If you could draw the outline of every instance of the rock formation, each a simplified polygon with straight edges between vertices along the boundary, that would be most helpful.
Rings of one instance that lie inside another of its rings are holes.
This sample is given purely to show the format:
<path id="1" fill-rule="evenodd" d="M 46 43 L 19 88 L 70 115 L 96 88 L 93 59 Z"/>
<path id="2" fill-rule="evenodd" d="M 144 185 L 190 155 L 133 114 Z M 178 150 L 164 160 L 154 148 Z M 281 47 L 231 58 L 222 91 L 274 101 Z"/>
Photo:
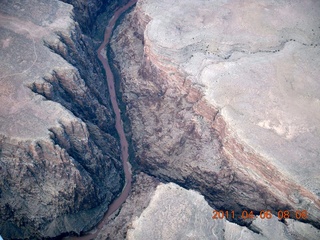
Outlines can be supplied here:
<path id="1" fill-rule="evenodd" d="M 284 239 L 319 239 L 320 217 L 319 140 L 320 124 L 320 69 L 320 2 L 315 0 L 305 1 L 193 0 L 138 0 L 136 8 L 121 20 L 113 36 L 110 49 L 105 50 L 113 60 L 118 81 L 122 114 L 136 172 L 131 193 L 123 207 L 113 214 L 96 238 L 127 239 L 215 239 L 273 239 L 280 236 Z M 104 73 L 96 55 L 107 21 L 118 6 L 124 4 L 126 0 L 107 1 L 99 0 L 29 0 L 17 1 L 1 0 L 0 6 L 0 235 L 6 239 L 35 239 L 59 237 L 69 234 L 79 234 L 94 228 L 110 205 L 123 189 L 124 177 L 118 137 Z M 270 210 L 275 216 L 270 220 L 233 218 L 215 221 L 211 218 L 213 209 L 233 211 L 238 217 L 245 208 L 258 215 L 263 210 Z M 291 219 L 277 220 L 278 210 L 290 210 Z M 307 210 L 308 218 L 297 221 L 294 216 L 295 210 Z"/>
<path id="2" fill-rule="evenodd" d="M 150 203 L 140 216 L 135 219 L 128 231 L 126 239 L 138 239 L 142 240 L 147 239 L 166 239 L 170 240 L 181 239 L 213 239 L 217 240 L 224 239 L 250 239 L 254 240 L 281 239 L 309 239 L 317 240 L 320 236 L 320 231 L 303 223 L 293 220 L 289 220 L 286 226 L 274 216 L 268 220 L 256 218 L 251 225 L 255 232 L 249 229 L 230 222 L 225 219 L 212 219 L 212 213 L 214 209 L 210 207 L 203 197 L 198 193 L 192 190 L 188 191 L 172 183 L 168 184 L 160 184 L 157 188 L 152 197 Z"/>
<path id="3" fill-rule="evenodd" d="M 119 145 L 114 125 L 114 116 L 108 97 L 108 91 L 102 68 L 98 62 L 91 38 L 84 34 L 91 26 L 103 1 L 70 1 L 74 6 L 58 1 L 27 0 L 29 1 L 1 1 L 0 6 L 1 69 L 0 82 L 0 177 L 0 234 L 6 239 L 17 239 L 54 237 L 67 233 L 78 233 L 88 230 L 96 225 L 106 211 L 111 201 L 121 192 L 124 181 Z"/>
<path id="4" fill-rule="evenodd" d="M 150 176 L 143 173 L 138 173 L 133 179 L 131 192 L 126 201 L 121 207 L 121 209 L 113 214 L 100 231 L 95 239 L 97 240 L 114 239 L 127 239 L 128 229 L 132 229 L 133 223 L 134 220 L 140 217 L 144 210 L 149 207 L 150 202 L 154 195 L 159 182 L 158 180 Z M 149 218 L 149 222 L 154 222 L 155 218 Z"/>
<path id="5" fill-rule="evenodd" d="M 112 47 L 117 67 L 121 75 L 121 90 L 132 126 L 132 136 L 138 162 L 145 173 L 200 191 L 211 205 L 218 209 L 235 210 L 239 215 L 244 208 L 256 213 L 269 208 L 275 215 L 278 210 L 296 211 L 304 209 L 308 211 L 308 221 L 318 228 L 320 223 L 319 178 L 319 132 L 320 126 L 319 83 L 318 79 L 320 54 L 319 2 L 310 0 L 307 4 L 297 1 L 281 2 L 227 1 L 176 1 L 172 6 L 172 1 L 140 0 L 132 13 L 128 15 L 115 32 Z M 235 220 L 238 224 L 247 225 L 251 223 Z"/>

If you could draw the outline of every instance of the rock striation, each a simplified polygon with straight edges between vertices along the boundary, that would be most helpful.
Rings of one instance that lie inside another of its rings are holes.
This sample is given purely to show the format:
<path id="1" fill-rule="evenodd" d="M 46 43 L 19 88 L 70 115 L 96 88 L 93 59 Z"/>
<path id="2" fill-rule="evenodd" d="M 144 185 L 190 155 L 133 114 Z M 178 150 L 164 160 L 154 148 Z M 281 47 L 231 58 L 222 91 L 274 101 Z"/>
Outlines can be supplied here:
<path id="1" fill-rule="evenodd" d="M 121 89 L 132 128 L 132 136 L 138 163 L 146 173 L 197 190 L 203 194 L 211 205 L 218 209 L 234 210 L 239 214 L 245 208 L 257 213 L 268 208 L 274 213 L 278 210 L 288 210 L 292 212 L 304 209 L 308 211 L 308 222 L 319 228 L 320 214 L 318 163 L 320 150 L 318 145 L 320 124 L 319 112 L 319 67 L 320 52 L 319 1 L 310 1 L 306 4 L 296 1 L 286 2 L 222 1 L 176 1 L 173 6 L 171 1 L 140 0 L 132 13 L 128 15 L 115 32 L 112 44 L 116 64 L 121 76 Z M 251 224 L 237 220 L 242 226 Z"/>
<path id="2" fill-rule="evenodd" d="M 96 56 L 93 42 L 87 34 L 103 1 L 67 1 L 75 6 L 59 1 L 30 0 L 26 1 L 5 1 L 0 2 L 0 40 L 1 44 L 0 81 L 0 234 L 4 239 L 51 238 L 69 233 L 78 234 L 91 228 L 100 220 L 110 204 L 122 190 L 124 179 L 118 137 L 114 126 L 115 122 L 104 74 Z"/>

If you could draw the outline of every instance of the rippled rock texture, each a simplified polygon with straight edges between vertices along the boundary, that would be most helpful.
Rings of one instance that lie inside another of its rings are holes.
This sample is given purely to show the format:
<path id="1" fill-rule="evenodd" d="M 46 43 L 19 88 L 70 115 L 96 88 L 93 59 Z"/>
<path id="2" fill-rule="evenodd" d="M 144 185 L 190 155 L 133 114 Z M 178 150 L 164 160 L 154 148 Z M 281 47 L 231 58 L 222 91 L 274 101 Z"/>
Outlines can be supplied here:
<path id="1" fill-rule="evenodd" d="M 219 209 L 234 210 L 239 214 L 244 208 L 257 212 L 270 208 L 275 214 L 277 210 L 297 210 L 306 209 L 309 213 L 307 221 L 320 228 L 319 176 L 320 84 L 319 80 L 320 50 L 319 1 L 282 1 L 278 2 L 262 1 L 193 1 L 173 1 L 140 0 L 133 12 L 129 14 L 115 32 L 112 47 L 115 61 L 122 78 L 121 87 L 123 99 L 127 105 L 127 113 L 130 119 L 137 161 L 145 172 L 168 181 L 173 181 L 186 187 L 196 189 L 204 195 L 211 205 Z M 246 226 L 251 223 L 238 221 Z"/>
<path id="2" fill-rule="evenodd" d="M 108 96 L 108 91 L 103 71 L 98 62 L 91 38 L 83 34 L 91 27 L 98 10 L 102 5 L 102 1 L 67 1 L 75 6 L 58 1 L 29 0 L 25 1 L 4 1 L 0 2 L 0 59 L 0 204 L 0 235 L 6 239 L 17 239 L 55 237 L 65 233 L 79 233 L 92 227 L 101 219 L 111 201 L 121 192 L 124 181 L 118 138 L 114 126 L 114 116 Z"/>

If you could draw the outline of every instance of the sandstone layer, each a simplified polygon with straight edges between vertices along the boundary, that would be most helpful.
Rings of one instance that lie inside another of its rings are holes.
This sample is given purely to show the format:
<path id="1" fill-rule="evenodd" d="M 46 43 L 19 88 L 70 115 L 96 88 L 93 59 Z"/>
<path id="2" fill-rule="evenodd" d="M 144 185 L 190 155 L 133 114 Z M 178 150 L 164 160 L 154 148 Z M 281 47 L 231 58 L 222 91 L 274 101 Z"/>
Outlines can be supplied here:
<path id="1" fill-rule="evenodd" d="M 0 235 L 6 239 L 46 238 L 68 233 L 79 233 L 93 227 L 102 217 L 111 201 L 121 192 L 124 181 L 118 138 L 114 126 L 114 115 L 108 97 L 108 89 L 102 69 L 98 62 L 91 38 L 83 33 L 87 33 L 102 5 L 103 1 L 67 1 L 75 6 L 58 1 L 29 0 L 25 1 L 12 1 L 2 0 L 0 4 L 0 40 L 1 44 L 0 65 L 0 226 Z"/>
<path id="2" fill-rule="evenodd" d="M 173 1 L 140 0 L 132 13 L 128 15 L 115 32 L 112 45 L 115 62 L 121 76 L 121 89 L 132 128 L 132 136 L 138 164 L 147 173 L 201 192 L 211 205 L 218 209 L 234 210 L 239 214 L 245 208 L 258 213 L 262 210 L 290 210 L 293 216 L 294 210 L 308 210 L 308 222 L 320 228 L 319 159 L 320 102 L 319 97 L 320 34 L 319 17 L 320 6 L 318 1 L 299 2 L 241 1 L 236 0 L 222 1 Z M 239 224 L 251 224 L 238 220 Z"/>

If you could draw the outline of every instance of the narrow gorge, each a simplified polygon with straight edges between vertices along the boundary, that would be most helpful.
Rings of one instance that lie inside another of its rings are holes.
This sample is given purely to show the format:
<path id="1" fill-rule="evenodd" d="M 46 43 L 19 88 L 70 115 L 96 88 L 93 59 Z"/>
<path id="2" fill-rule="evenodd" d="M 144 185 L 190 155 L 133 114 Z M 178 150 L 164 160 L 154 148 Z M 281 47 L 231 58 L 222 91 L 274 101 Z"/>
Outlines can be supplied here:
<path id="1" fill-rule="evenodd" d="M 320 95 L 319 69 L 320 63 L 320 4 L 316 1 L 282 1 L 278 2 L 241 0 L 181 0 L 177 1 L 137 0 L 128 1 L 76 0 L 55 1 L 33 0 L 16 1 L 2 0 L 0 4 L 0 38 L 1 42 L 0 87 L 0 235 L 5 239 L 46 239 L 82 236 L 86 239 L 275 239 L 320 239 L 320 181 L 319 177 Z M 225 217 L 214 218 L 215 210 L 222 212 Z"/>

